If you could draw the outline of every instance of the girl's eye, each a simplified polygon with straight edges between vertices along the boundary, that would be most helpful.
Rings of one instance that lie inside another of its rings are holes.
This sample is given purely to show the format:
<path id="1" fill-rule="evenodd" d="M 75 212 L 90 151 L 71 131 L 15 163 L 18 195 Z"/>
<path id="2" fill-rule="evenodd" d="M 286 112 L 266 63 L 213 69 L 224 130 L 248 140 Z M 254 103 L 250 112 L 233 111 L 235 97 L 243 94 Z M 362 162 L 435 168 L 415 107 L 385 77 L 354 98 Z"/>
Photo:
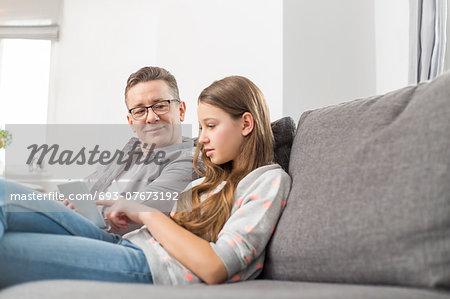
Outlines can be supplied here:
<path id="1" fill-rule="evenodd" d="M 208 128 L 214 128 L 216 126 L 214 124 L 210 124 L 209 123 Z"/>

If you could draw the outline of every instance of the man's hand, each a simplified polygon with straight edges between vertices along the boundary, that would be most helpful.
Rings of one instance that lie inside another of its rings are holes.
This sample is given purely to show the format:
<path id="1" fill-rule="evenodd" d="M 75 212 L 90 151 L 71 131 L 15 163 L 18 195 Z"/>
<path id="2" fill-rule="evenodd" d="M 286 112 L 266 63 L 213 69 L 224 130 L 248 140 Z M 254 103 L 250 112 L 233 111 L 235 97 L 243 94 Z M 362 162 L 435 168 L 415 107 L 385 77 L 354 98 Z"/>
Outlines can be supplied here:
<path id="1" fill-rule="evenodd" d="M 75 208 L 73 204 L 71 203 L 66 199 L 62 201 L 59 201 L 60 203 L 74 211 L 78 212 Z"/>

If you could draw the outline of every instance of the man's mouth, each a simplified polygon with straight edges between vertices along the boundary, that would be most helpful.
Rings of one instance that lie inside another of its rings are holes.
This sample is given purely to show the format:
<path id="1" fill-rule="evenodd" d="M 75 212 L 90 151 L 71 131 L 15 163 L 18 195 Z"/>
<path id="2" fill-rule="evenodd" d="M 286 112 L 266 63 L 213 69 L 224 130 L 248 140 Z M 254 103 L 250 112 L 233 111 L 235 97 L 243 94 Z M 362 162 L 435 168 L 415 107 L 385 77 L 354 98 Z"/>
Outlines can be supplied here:
<path id="1" fill-rule="evenodd" d="M 143 131 L 146 133 L 152 133 L 150 134 L 157 133 L 162 130 L 164 129 L 164 125 L 152 125 L 150 126 L 146 126 Z"/>

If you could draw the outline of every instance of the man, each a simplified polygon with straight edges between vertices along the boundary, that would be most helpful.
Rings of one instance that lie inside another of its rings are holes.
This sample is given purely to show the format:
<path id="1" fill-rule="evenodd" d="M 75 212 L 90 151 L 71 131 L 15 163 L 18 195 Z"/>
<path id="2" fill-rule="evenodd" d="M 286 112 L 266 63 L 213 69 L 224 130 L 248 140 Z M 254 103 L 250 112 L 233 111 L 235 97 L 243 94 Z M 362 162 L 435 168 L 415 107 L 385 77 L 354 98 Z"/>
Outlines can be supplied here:
<path id="1" fill-rule="evenodd" d="M 123 149 L 124 153 L 133 155 L 134 162 L 128 170 L 124 164 L 112 163 L 98 170 L 86 178 L 92 194 L 109 192 L 111 194 L 118 194 L 127 199 L 144 200 L 144 204 L 154 207 L 164 212 L 170 212 L 174 202 L 187 185 L 198 177 L 193 168 L 193 143 L 192 139 L 181 137 L 181 124 L 185 118 L 186 104 L 180 100 L 176 79 L 167 70 L 157 67 L 144 67 L 129 76 L 125 90 L 125 102 L 128 111 L 127 120 L 139 138 L 132 138 Z M 163 157 L 161 164 L 157 160 L 151 163 L 137 163 L 139 157 L 145 156 L 150 152 L 150 158 Z"/>

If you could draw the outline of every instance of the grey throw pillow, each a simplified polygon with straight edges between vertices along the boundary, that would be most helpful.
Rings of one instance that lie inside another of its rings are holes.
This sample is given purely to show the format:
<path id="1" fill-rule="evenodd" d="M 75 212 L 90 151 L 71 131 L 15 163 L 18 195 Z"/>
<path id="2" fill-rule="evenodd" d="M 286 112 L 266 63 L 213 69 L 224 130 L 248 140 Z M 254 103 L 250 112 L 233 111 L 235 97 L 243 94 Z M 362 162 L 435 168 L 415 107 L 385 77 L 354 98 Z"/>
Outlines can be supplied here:
<path id="1" fill-rule="evenodd" d="M 296 128 L 294 120 L 290 117 L 284 117 L 271 123 L 271 125 L 274 137 L 274 158 L 275 162 L 279 164 L 286 172 L 288 172 L 289 162 L 291 149 L 295 135 L 295 130 Z"/>
<path id="2" fill-rule="evenodd" d="M 304 113 L 300 120 L 292 149 L 289 172 L 293 180 L 293 186 L 284 211 L 268 248 L 263 277 L 280 280 L 374 284 L 383 284 L 450 288 L 450 72 L 431 82 L 402 89 L 385 95 L 349 102 Z"/>

